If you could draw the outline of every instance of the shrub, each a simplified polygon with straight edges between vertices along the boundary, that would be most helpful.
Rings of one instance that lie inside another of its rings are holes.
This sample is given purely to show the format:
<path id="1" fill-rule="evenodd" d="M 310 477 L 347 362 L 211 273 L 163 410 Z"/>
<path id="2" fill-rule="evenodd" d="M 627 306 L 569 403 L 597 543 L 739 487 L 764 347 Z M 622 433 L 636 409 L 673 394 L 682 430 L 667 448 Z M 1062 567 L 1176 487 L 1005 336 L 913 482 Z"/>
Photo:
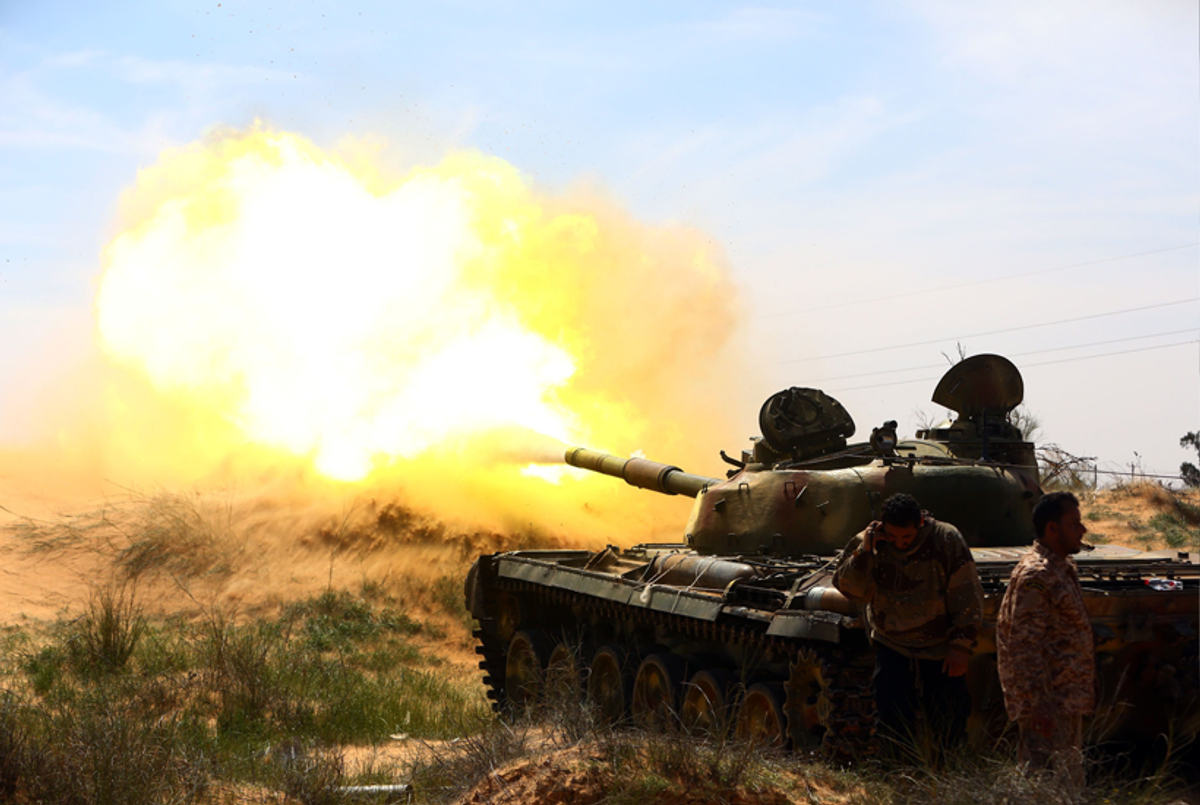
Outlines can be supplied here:
<path id="1" fill-rule="evenodd" d="M 86 614 L 80 619 L 77 636 L 81 650 L 77 666 L 83 673 L 108 673 L 122 670 L 136 649 L 146 629 L 146 621 L 136 595 L 136 585 L 129 583 L 116 583 L 94 590 Z"/>
<path id="2" fill-rule="evenodd" d="M 28 749 L 28 730 L 21 718 L 21 705 L 11 692 L 5 691 L 0 697 L 0 801 L 7 801 L 14 793 L 28 764 L 26 753 Z"/>

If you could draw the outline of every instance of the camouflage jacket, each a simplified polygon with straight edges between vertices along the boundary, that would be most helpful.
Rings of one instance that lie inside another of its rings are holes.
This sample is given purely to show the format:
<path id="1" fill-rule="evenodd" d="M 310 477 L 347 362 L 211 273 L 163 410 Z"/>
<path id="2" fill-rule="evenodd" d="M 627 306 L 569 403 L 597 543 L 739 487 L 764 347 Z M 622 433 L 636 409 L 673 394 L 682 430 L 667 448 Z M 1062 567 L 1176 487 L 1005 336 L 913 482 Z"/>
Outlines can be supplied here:
<path id="1" fill-rule="evenodd" d="M 907 656 L 923 659 L 943 659 L 953 644 L 969 651 L 974 647 L 982 621 L 983 594 L 974 560 L 962 536 L 954 526 L 939 522 L 925 512 L 925 521 L 911 546 L 905 551 L 898 550 L 889 542 L 878 542 L 873 552 L 863 551 L 866 530 L 854 537 L 840 556 L 833 583 L 849 599 L 866 604 L 866 615 L 872 638 Z"/>
<path id="2" fill-rule="evenodd" d="M 1039 711 L 1051 715 L 1087 715 L 1093 711 L 1095 696 L 1095 655 L 1092 631 L 1074 561 L 1068 557 L 1060 557 L 1038 541 L 1014 568 L 1000 607 L 996 630 L 998 670 L 1009 717 L 1013 720 L 1026 718 Z"/>

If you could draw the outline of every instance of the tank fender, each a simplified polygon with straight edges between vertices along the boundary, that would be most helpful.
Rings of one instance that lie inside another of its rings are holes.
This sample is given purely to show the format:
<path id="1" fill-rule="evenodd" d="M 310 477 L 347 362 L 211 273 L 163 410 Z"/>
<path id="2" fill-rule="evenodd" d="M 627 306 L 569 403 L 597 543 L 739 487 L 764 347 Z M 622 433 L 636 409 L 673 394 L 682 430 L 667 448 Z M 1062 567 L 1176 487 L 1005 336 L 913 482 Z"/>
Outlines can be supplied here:
<path id="1" fill-rule="evenodd" d="M 832 643 L 842 643 L 845 616 L 827 611 L 780 610 L 775 612 L 767 629 L 767 636 L 776 637 L 815 640 Z"/>

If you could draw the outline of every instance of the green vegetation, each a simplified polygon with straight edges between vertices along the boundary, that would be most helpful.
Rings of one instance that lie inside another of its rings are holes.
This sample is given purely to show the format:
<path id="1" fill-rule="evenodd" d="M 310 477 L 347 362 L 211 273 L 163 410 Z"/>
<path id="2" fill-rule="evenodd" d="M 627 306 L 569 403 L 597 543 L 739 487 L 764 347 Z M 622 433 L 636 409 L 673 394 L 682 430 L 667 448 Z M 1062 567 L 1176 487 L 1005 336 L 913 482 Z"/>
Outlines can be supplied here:
<path id="1" fill-rule="evenodd" d="M 1200 549 L 1200 527 L 1188 524 L 1181 516 L 1175 513 L 1159 513 L 1150 518 L 1148 525 L 1148 529 L 1155 537 L 1160 539 L 1170 548 L 1185 548 Z"/>
<path id="2" fill-rule="evenodd" d="M 121 585 L 95 591 L 76 634 L 78 641 L 73 644 L 76 654 L 75 666 L 80 672 L 113 673 L 125 668 L 146 630 L 146 621 L 137 602 L 135 585 Z"/>
<path id="3" fill-rule="evenodd" d="M 334 746 L 381 744 L 398 731 L 418 739 L 447 739 L 477 732 L 493 718 L 477 684 L 455 684 L 441 671 L 442 661 L 412 642 L 431 630 L 374 589 L 371 596 L 332 590 L 284 608 L 279 617 L 255 622 L 237 622 L 229 613 L 213 610 L 196 624 L 177 618 L 152 621 L 141 611 L 133 585 L 98 589 L 84 615 L 36 634 L 13 628 L 4 631 L 0 661 L 0 800 L 17 791 L 31 803 L 124 803 L 204 800 L 213 784 L 247 783 L 285 791 L 305 803 L 334 802 L 339 784 L 352 783 Z"/>
<path id="4" fill-rule="evenodd" d="M 1153 481 L 1141 480 L 1117 485 L 1105 494 L 1103 505 L 1097 502 L 1101 498 L 1093 493 L 1087 500 L 1089 505 L 1084 517 L 1090 524 L 1105 523 L 1127 528 L 1132 534 L 1120 537 L 1124 540 L 1131 538 L 1146 549 L 1200 550 L 1200 507 L 1194 490 L 1181 490 Z M 1093 542 L 1104 542 L 1109 538 L 1091 529 L 1088 539 Z M 1132 504 L 1141 515 L 1122 510 Z"/>
<path id="5" fill-rule="evenodd" d="M 807 754 L 782 754 L 730 739 L 704 741 L 677 731 L 654 734 L 602 725 L 571 687 L 531 714 L 497 720 L 492 714 L 475 673 L 457 679 L 452 667 L 429 649 L 430 642 L 464 639 L 471 626 L 458 573 L 391 584 L 364 580 L 358 592 L 331 588 L 256 620 L 213 605 L 194 618 L 147 615 L 138 592 L 166 575 L 178 581 L 226 574 L 239 549 L 232 514 L 197 499 L 163 496 L 54 523 L 22 522 L 13 528 L 31 550 L 49 552 L 109 545 L 122 583 L 97 588 L 81 615 L 42 627 L 0 626 L 0 802 L 78 805 L 276 801 L 281 793 L 304 805 L 394 801 L 396 797 L 350 798 L 343 785 L 412 783 L 412 803 L 450 803 L 475 786 L 530 785 L 525 801 L 606 802 L 875 803 L 1064 802 L 1052 781 L 1020 773 L 1008 744 L 962 750 L 934 769 L 919 759 L 898 769 L 867 759 L 846 770 Z M 398 506 L 385 506 L 362 526 L 331 529 L 320 536 L 334 550 L 445 539 L 473 556 L 478 538 L 494 550 L 496 535 L 454 535 Z M 1096 763 L 1084 802 L 1166 803 L 1178 798 L 1179 788 L 1171 774 L 1119 771 Z M 1200 547 L 1200 508 L 1189 498 L 1155 489 L 1162 509 L 1146 521 L 1128 520 L 1141 539 L 1177 547 Z M 348 747 L 382 747 L 403 732 L 410 756 L 351 762 Z M 1118 521 L 1129 516 L 1097 507 L 1088 521 Z M 403 603 L 415 599 L 439 614 L 428 620 Z M 1149 495 L 1145 488 L 1129 486 L 1128 494 Z"/>
<path id="6" fill-rule="evenodd" d="M 1184 516 L 1175 511 L 1157 513 L 1147 520 L 1131 515 L 1126 518 L 1126 523 L 1133 532 L 1137 541 L 1148 548 L 1159 543 L 1171 549 L 1181 549 L 1200 550 L 1200 526 L 1188 522 Z"/>
<path id="7" fill-rule="evenodd" d="M 449 803 L 476 787 L 529 784 L 527 802 L 555 799 L 577 803 L 728 802 L 940 803 L 1062 801 L 1052 780 L 1024 775 L 1014 766 L 1008 745 L 963 750 L 932 768 L 918 761 L 898 769 L 869 759 L 845 770 L 807 754 L 769 751 L 731 738 L 702 740 L 677 730 L 654 733 L 603 725 L 570 686 L 526 716 L 494 719 L 474 678 L 457 683 L 447 678 L 445 665 L 415 642 L 429 637 L 430 625 L 415 619 L 375 584 L 360 591 L 332 590 L 285 607 L 276 617 L 245 622 L 214 608 L 197 621 L 146 616 L 131 585 L 98 590 L 84 615 L 37 632 L 10 626 L 0 632 L 0 801 L 85 805 L 231 802 L 236 791 L 280 792 L 305 805 L 339 805 L 355 801 L 343 785 L 410 782 L 413 803 Z M 1088 789 L 1086 801 L 1167 803 L 1179 792 L 1172 777 L 1162 772 L 1148 776 L 1106 777 Z M 400 731 L 420 748 L 409 760 L 349 765 L 344 747 L 383 744 Z M 449 581 L 436 581 L 430 589 L 444 592 L 449 606 Z M 456 596 L 449 614 L 460 616 Z"/>

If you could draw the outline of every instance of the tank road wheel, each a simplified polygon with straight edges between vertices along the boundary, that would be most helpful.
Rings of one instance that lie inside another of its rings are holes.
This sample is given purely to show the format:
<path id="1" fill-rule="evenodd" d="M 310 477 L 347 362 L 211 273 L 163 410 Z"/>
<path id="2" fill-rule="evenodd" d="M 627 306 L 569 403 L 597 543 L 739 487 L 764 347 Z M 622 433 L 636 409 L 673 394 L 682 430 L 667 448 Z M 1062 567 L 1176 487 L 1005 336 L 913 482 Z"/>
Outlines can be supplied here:
<path id="1" fill-rule="evenodd" d="M 521 709 L 526 709 L 535 704 L 541 692 L 545 677 L 545 670 L 551 651 L 550 643 L 545 633 L 539 630 L 525 630 L 516 632 L 509 644 L 506 663 L 506 692 L 508 700 Z"/>
<path id="2" fill-rule="evenodd" d="M 782 749 L 786 744 L 787 735 L 783 706 L 785 694 L 783 683 L 766 683 L 760 682 L 752 685 L 748 688 L 739 708 L 736 729 L 737 738 L 762 746 Z"/>
<path id="3" fill-rule="evenodd" d="M 828 673 L 820 653 L 814 649 L 801 648 L 785 686 L 786 697 L 784 709 L 787 719 L 788 735 L 796 749 L 820 749 L 833 708 Z"/>
<path id="4" fill-rule="evenodd" d="M 550 655 L 546 671 L 546 699 L 553 701 L 580 701 L 583 697 L 583 687 L 584 669 L 580 660 L 586 653 L 578 644 L 562 640 L 555 645 Z"/>
<path id="5" fill-rule="evenodd" d="M 637 671 L 632 694 L 631 708 L 634 720 L 641 727 L 651 730 L 665 729 L 676 719 L 679 709 L 679 693 L 686 678 L 686 664 L 682 657 L 669 653 L 654 653 L 645 658 Z"/>
<path id="6" fill-rule="evenodd" d="M 722 669 L 700 670 L 693 675 L 685 689 L 681 709 L 681 721 L 684 729 L 690 733 L 718 737 L 724 736 L 729 725 L 729 718 L 733 710 L 736 678 L 732 672 Z"/>
<path id="7" fill-rule="evenodd" d="M 606 645 L 598 649 L 592 660 L 588 677 L 587 690 L 588 699 L 597 709 L 602 720 L 608 723 L 617 723 L 625 717 L 632 692 L 633 676 L 628 667 L 626 652 L 618 646 Z"/>
<path id="8" fill-rule="evenodd" d="M 495 620 L 496 632 L 502 640 L 510 641 L 517 632 L 522 618 L 521 605 L 517 598 L 508 592 L 499 592 L 496 599 L 496 611 Z"/>

